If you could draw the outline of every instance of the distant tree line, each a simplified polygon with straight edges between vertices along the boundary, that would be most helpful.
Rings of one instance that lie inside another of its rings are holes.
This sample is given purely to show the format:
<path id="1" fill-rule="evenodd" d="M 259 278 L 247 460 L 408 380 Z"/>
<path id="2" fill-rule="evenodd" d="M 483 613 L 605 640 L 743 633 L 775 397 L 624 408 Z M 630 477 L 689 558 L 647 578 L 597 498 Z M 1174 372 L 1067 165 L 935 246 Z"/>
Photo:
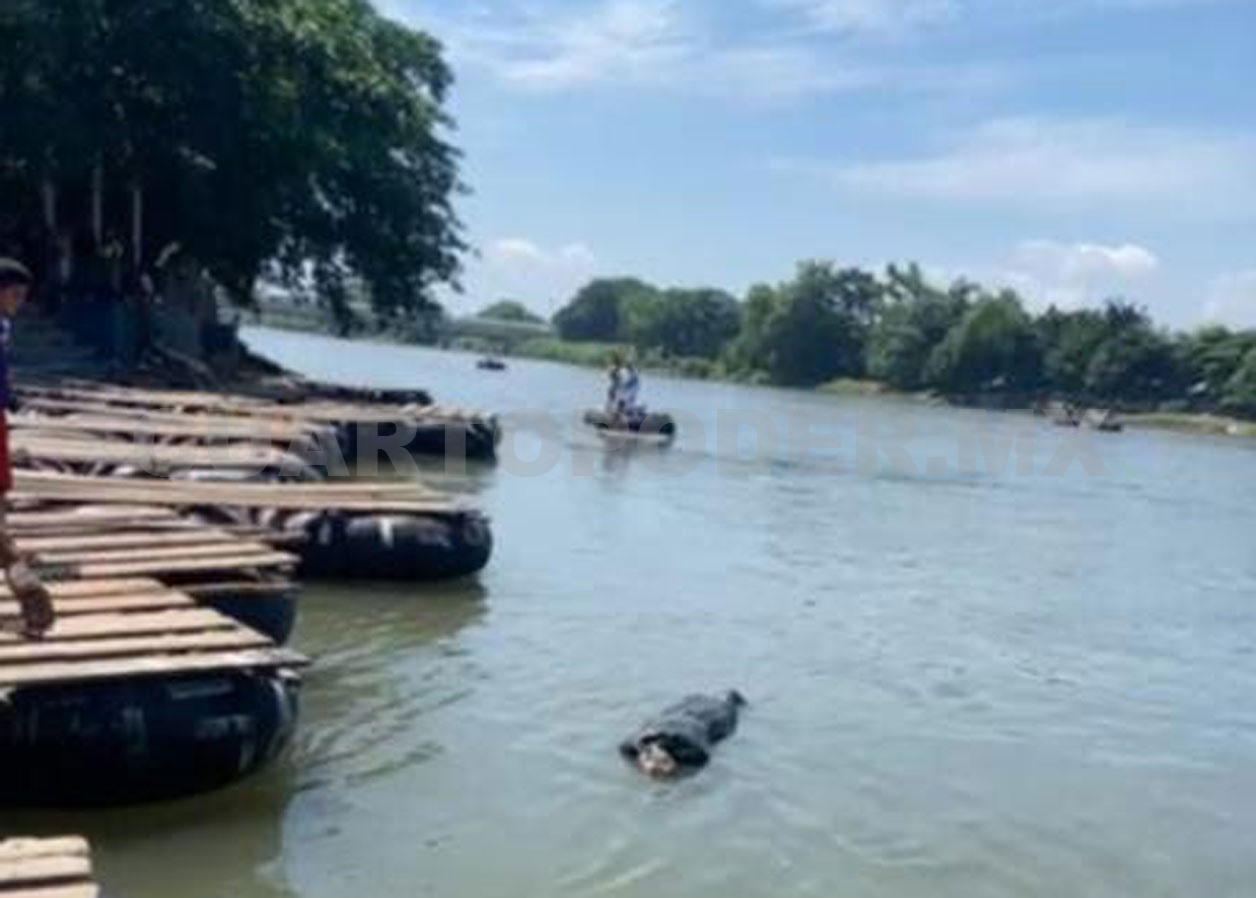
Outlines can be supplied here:
<path id="1" fill-rule="evenodd" d="M 587 284 L 554 317 L 555 329 L 564 340 L 626 343 L 653 358 L 688 360 L 694 373 L 724 374 L 792 386 L 813 386 L 841 378 L 869 378 L 901 391 L 931 391 L 957 398 L 1003 397 L 1012 400 L 1058 397 L 1093 405 L 1211 411 L 1256 418 L 1256 332 L 1210 327 L 1187 334 L 1173 334 L 1156 326 L 1143 309 L 1115 298 L 1100 308 L 1064 310 L 1053 307 L 1038 316 L 1030 313 L 1014 290 L 992 290 L 963 279 L 943 287 L 928 280 L 917 265 L 889 266 L 882 274 L 822 261 L 801 262 L 791 281 L 753 286 L 743 301 L 717 289 L 661 289 L 634 278 L 598 279 Z"/>

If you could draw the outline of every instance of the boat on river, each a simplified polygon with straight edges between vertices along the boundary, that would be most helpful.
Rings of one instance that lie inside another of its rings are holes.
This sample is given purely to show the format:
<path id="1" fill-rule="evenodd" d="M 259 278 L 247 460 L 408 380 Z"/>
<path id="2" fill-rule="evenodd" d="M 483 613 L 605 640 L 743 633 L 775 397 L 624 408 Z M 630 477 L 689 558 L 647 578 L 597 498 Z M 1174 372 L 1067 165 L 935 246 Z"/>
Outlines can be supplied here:
<path id="1" fill-rule="evenodd" d="M 677 431 L 674 419 L 667 413 L 642 411 L 622 419 L 603 410 L 588 410 L 583 418 L 585 424 L 591 426 L 599 436 L 609 440 L 613 439 L 662 445 L 668 445 L 674 441 Z"/>
<path id="2" fill-rule="evenodd" d="M 485 357 L 477 360 L 477 368 L 482 370 L 495 371 L 502 371 L 506 370 L 507 366 L 505 362 L 499 358 L 495 357 Z"/>

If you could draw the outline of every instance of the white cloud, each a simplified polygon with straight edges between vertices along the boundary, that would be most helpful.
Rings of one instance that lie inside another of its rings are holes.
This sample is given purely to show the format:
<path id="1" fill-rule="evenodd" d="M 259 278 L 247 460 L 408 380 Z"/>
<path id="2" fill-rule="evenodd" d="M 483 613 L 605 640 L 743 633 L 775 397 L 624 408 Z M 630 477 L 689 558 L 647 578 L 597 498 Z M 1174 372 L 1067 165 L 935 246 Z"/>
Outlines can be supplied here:
<path id="1" fill-rule="evenodd" d="M 455 65 L 484 71 L 500 83 L 518 90 L 551 93 L 599 87 L 647 87 L 674 92 L 764 101 L 874 88 L 939 91 L 983 89 L 1006 76 L 978 64 L 949 67 L 942 77 L 934 65 L 888 65 L 882 60 L 869 61 L 780 28 L 759 29 L 748 36 L 735 37 L 719 28 L 719 18 L 703 18 L 697 6 L 669 0 L 606 0 L 575 10 L 540 6 L 516 7 L 494 0 L 486 4 L 463 7 L 456 12 L 419 18 L 448 44 Z M 939 0 L 912 0 L 928 5 Z"/>
<path id="2" fill-rule="evenodd" d="M 989 121 L 951 139 L 940 150 L 915 157 L 822 167 L 842 188 L 903 197 L 1054 209 L 1118 205 L 1137 208 L 1170 206 L 1176 214 L 1227 218 L 1251 216 L 1256 210 L 1256 139 L 1139 126 L 1112 120 L 1077 120 L 1016 118 Z"/>
<path id="3" fill-rule="evenodd" d="M 1022 266 L 1048 275 L 1060 280 L 1075 281 L 1111 278 L 1122 280 L 1136 280 L 1154 273 L 1160 267 L 1159 258 L 1149 250 L 1136 244 L 1107 245 L 1091 243 L 1067 243 L 1036 239 L 1024 241 L 1017 247 L 1015 257 Z"/>
<path id="4" fill-rule="evenodd" d="M 816 31 L 849 34 L 893 35 L 950 20 L 960 13 L 960 4 L 954 0 L 768 0 L 771 6 L 797 14 L 806 25 Z"/>
<path id="5" fill-rule="evenodd" d="M 1161 261 L 1151 250 L 1133 243 L 1110 245 L 1083 242 L 1069 243 L 1050 240 L 1035 239 L 1023 241 L 1014 248 L 1009 258 L 990 271 L 980 273 L 994 284 L 1013 288 L 1034 307 L 1043 308 L 1050 305 L 1068 309 L 1097 304 L 1109 298 L 1131 295 L 1132 291 L 1146 287 L 1160 273 Z"/>
<path id="6" fill-rule="evenodd" d="M 549 314 L 566 302 L 574 292 L 594 275 L 598 265 L 597 257 L 588 246 L 580 242 L 571 242 L 552 248 L 546 247 L 528 238 L 514 236 L 493 239 L 486 245 L 480 258 L 468 262 L 466 279 L 467 301 L 459 304 L 477 307 L 502 298 L 521 299 L 539 312 Z"/>
<path id="7" fill-rule="evenodd" d="M 1204 311 L 1204 321 L 1222 323 L 1238 327 L 1256 327 L 1256 269 L 1248 269 L 1221 275 L 1212 282 Z"/>

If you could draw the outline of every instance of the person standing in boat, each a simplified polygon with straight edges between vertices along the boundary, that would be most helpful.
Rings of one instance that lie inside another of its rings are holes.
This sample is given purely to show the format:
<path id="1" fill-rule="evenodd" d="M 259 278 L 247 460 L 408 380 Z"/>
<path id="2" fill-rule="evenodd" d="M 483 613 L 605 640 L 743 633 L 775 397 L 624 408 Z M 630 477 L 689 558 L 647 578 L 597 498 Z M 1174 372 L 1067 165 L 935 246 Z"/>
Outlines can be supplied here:
<path id="1" fill-rule="evenodd" d="M 6 417 L 10 399 L 7 354 L 12 319 L 27 297 L 33 281 L 32 273 L 16 259 L 0 257 L 0 563 L 11 591 L 21 610 L 23 633 L 32 638 L 40 638 L 54 624 L 54 612 L 51 597 L 46 587 L 33 573 L 18 552 L 9 533 L 7 519 L 8 493 L 12 490 L 13 478 Z"/>
<path id="2" fill-rule="evenodd" d="M 609 375 L 609 384 L 607 400 L 607 412 L 614 422 L 614 426 L 625 426 L 637 409 L 640 386 L 640 378 L 634 364 L 617 350 L 612 354 Z"/>
<path id="3" fill-rule="evenodd" d="M 624 418 L 630 419 L 637 414 L 639 401 L 640 383 L 639 375 L 635 366 L 631 360 L 627 360 L 623 366 L 620 386 L 619 411 Z"/>

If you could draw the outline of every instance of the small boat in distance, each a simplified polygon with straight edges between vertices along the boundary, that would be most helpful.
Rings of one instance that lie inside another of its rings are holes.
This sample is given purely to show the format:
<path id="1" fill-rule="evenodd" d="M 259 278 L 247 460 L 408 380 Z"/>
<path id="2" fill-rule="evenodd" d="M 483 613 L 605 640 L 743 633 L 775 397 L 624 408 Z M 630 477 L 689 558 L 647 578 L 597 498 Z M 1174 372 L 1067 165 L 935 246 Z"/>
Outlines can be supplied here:
<path id="1" fill-rule="evenodd" d="M 498 357 L 491 356 L 487 356 L 479 359 L 476 364 L 478 369 L 493 371 L 504 371 L 507 367 L 506 363 Z"/>

